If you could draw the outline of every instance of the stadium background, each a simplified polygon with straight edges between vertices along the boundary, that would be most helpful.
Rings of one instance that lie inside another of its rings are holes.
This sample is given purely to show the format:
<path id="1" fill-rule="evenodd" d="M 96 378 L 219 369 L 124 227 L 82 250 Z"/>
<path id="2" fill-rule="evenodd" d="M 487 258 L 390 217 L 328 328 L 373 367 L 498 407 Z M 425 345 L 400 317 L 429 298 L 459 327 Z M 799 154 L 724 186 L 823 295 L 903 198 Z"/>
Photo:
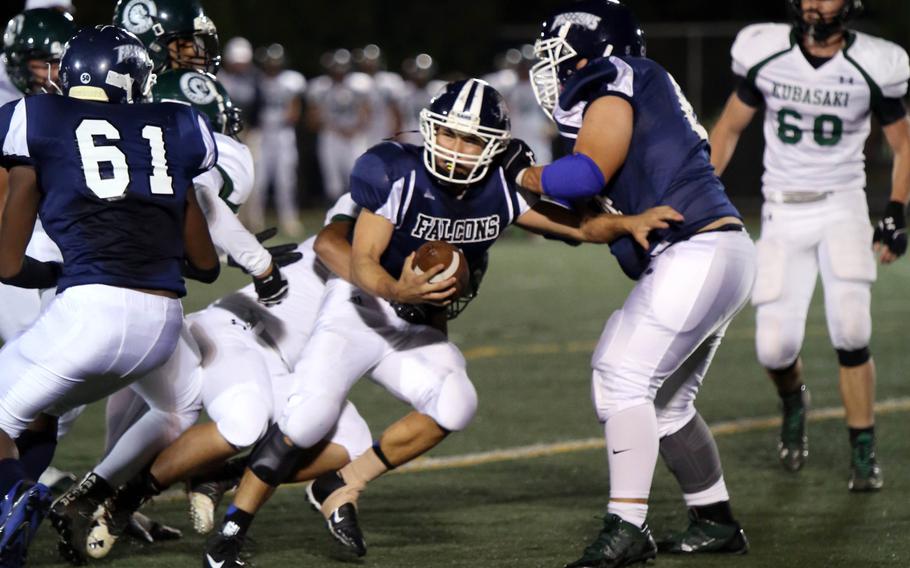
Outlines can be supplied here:
<path id="1" fill-rule="evenodd" d="M 493 249 L 491 269 L 480 297 L 452 326 L 452 336 L 465 352 L 482 403 L 472 428 L 446 441 L 417 469 L 376 482 L 363 502 L 362 519 L 371 550 L 364 562 L 354 562 L 338 553 L 317 516 L 308 512 L 300 489 L 279 492 L 254 525 L 255 565 L 408 567 L 559 566 L 575 557 L 596 531 L 607 489 L 601 434 L 588 400 L 588 358 L 605 319 L 631 288 L 604 250 L 594 247 L 571 248 L 510 234 Z M 699 409 L 716 431 L 735 508 L 752 541 L 752 552 L 744 558 L 658 559 L 660 567 L 909 567 L 910 440 L 907 436 L 910 389 L 907 379 L 910 264 L 905 260 L 881 271 L 873 299 L 874 334 L 872 345 L 879 371 L 879 448 L 886 475 L 886 489 L 879 495 L 854 495 L 846 492 L 847 448 L 836 386 L 837 366 L 828 341 L 818 290 L 809 318 L 804 353 L 815 413 L 810 425 L 812 457 L 805 470 L 794 476 L 781 471 L 774 457 L 776 397 L 754 358 L 754 312 L 747 307 L 730 328 L 699 400 Z M 556 2 L 336 1 L 323 3 L 270 0 L 210 0 L 205 3 L 224 40 L 241 34 L 258 46 L 279 40 L 289 51 L 291 65 L 309 78 L 319 73 L 318 56 L 327 49 L 377 43 L 383 47 L 392 69 L 403 57 L 425 50 L 438 58 L 441 75 L 487 73 L 497 52 L 533 39 L 539 21 Z M 707 125 L 712 124 L 732 87 L 728 48 L 737 29 L 750 22 L 786 19 L 782 0 L 755 0 L 750 2 L 630 0 L 649 35 L 649 53 L 676 75 Z M 184 529 L 184 540 L 154 548 L 134 544 L 117 548 L 105 567 L 198 566 L 203 539 L 190 533 L 183 502 L 166 498 L 150 506 L 150 514 Z M 736 203 L 746 211 L 755 236 L 762 143 L 758 120 L 746 134 L 725 180 Z M 103 438 L 103 407 L 95 405 L 60 448 L 57 465 L 82 473 L 98 459 Z M 859 27 L 910 47 L 910 1 L 869 0 L 870 11 Z M 684 511 L 672 478 L 659 466 L 652 499 L 651 526 L 659 533 L 684 526 Z M 405 409 L 378 388 L 362 383 L 352 396 L 377 433 Z M 890 159 L 875 128 L 868 150 L 870 205 L 874 215 L 886 200 Z M 242 274 L 226 271 L 215 287 L 194 286 L 185 304 L 189 312 L 246 281 Z M 112 1 L 75 0 L 77 22 L 84 25 L 110 21 Z M 50 529 L 44 529 L 31 553 L 30 566 L 59 566 Z M 319 180 L 314 160 L 302 160 L 301 196 L 317 203 Z M 4 20 L 19 10 L 23 2 L 5 0 L 0 7 Z M 311 233 L 321 221 L 316 208 L 306 211 L 306 227 Z M 312 151 L 312 136 L 302 136 L 302 151 Z"/>

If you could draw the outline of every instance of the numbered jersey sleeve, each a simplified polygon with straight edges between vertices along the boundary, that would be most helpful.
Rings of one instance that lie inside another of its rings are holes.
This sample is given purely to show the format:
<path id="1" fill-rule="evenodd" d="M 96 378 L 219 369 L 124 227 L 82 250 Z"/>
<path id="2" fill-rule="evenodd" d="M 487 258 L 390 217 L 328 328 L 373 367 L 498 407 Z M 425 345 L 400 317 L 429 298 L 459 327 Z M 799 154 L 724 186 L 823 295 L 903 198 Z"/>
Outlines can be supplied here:
<path id="1" fill-rule="evenodd" d="M 26 106 L 23 98 L 6 104 L 0 108 L 0 141 L 2 141 L 2 155 L 0 155 L 0 165 L 8 169 L 17 165 L 34 165 L 30 154 L 27 135 L 28 127 L 28 122 L 26 114 Z"/>
<path id="2" fill-rule="evenodd" d="M 356 162 L 351 175 L 350 183 L 352 200 L 359 206 L 385 218 L 393 224 L 398 224 L 406 191 L 405 177 L 419 161 L 415 158 L 413 148 L 393 142 L 387 142 L 375 146 L 362 155 Z"/>

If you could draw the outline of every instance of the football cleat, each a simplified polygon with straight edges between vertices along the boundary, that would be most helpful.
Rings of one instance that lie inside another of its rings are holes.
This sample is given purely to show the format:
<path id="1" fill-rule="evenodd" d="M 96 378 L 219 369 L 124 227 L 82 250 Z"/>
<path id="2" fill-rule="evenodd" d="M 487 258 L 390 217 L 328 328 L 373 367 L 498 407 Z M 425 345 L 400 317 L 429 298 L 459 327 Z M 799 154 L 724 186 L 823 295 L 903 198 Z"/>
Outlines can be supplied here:
<path id="1" fill-rule="evenodd" d="M 0 506 L 0 567 L 19 567 L 24 565 L 30 543 L 36 533 L 42 519 L 46 516 L 52 500 L 50 491 L 46 486 L 25 480 L 19 480 L 4 497 Z"/>
<path id="2" fill-rule="evenodd" d="M 359 557 L 364 556 L 367 552 L 365 540 L 358 522 L 356 508 L 353 503 L 344 503 L 333 511 L 326 521 L 329 532 L 340 543 Z M 326 498 L 339 488 L 344 486 L 344 482 L 337 473 L 332 472 L 318 478 L 309 484 L 306 489 L 307 498 L 315 510 L 322 512 L 322 504 Z"/>
<path id="3" fill-rule="evenodd" d="M 189 510 L 194 530 L 200 534 L 208 534 L 215 528 L 215 512 L 224 494 L 238 486 L 239 478 L 230 479 L 209 481 L 192 484 L 188 490 Z"/>
<path id="4" fill-rule="evenodd" d="M 698 518 L 695 512 L 690 509 L 689 514 L 690 523 L 685 531 L 669 535 L 657 543 L 659 552 L 675 554 L 714 553 L 745 554 L 749 549 L 749 545 L 741 526 L 737 523 L 730 525 L 718 523 L 707 519 Z"/>
<path id="5" fill-rule="evenodd" d="M 869 492 L 881 490 L 883 484 L 883 478 L 882 471 L 876 460 L 875 445 L 874 437 L 870 434 L 859 434 L 852 447 L 851 476 L 848 482 L 848 490 L 856 492 Z"/>
<path id="6" fill-rule="evenodd" d="M 107 506 L 103 506 L 97 510 L 87 537 L 85 554 L 94 559 L 99 559 L 108 555 L 121 535 L 113 532 L 111 528 L 111 516 Z M 152 520 L 140 512 L 134 512 L 128 519 L 126 528 L 123 534 L 148 545 L 167 540 L 177 540 L 182 538 L 182 532 L 178 529 L 168 526 Z"/>
<path id="7" fill-rule="evenodd" d="M 72 487 L 55 501 L 50 508 L 49 517 L 52 525 L 59 535 L 58 546 L 58 552 L 63 559 L 75 565 L 82 565 L 86 563 L 86 553 L 88 537 L 97 515 L 103 514 L 103 507 L 101 502 L 89 496 L 95 483 L 98 478 L 90 473 L 81 483 Z"/>
<path id="8" fill-rule="evenodd" d="M 778 458 L 783 467 L 788 471 L 795 472 L 801 469 L 806 463 L 808 456 L 808 441 L 806 421 L 810 403 L 810 395 L 806 386 L 802 385 L 798 391 L 782 397 L 782 421 L 778 449 Z"/>
<path id="9" fill-rule="evenodd" d="M 247 566 L 247 564 L 241 560 L 240 556 L 243 545 L 243 538 L 236 535 L 226 535 L 221 531 L 208 540 L 203 556 L 203 568 L 234 568 Z"/>
<path id="10" fill-rule="evenodd" d="M 565 568 L 618 568 L 644 562 L 656 558 L 657 552 L 656 544 L 647 525 L 641 528 L 625 521 L 613 514 L 608 514 L 604 519 L 604 526 L 594 541 L 585 549 L 581 558 L 574 562 L 567 564 Z"/>

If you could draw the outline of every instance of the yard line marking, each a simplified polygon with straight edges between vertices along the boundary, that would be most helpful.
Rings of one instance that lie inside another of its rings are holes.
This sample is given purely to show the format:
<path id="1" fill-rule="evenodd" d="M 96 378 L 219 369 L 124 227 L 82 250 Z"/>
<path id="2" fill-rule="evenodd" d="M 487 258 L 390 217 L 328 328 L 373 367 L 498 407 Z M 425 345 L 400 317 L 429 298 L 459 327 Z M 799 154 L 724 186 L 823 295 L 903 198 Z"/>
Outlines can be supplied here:
<path id="1" fill-rule="evenodd" d="M 395 474 L 403 474 L 468 468 L 487 464 L 530 459 L 598 449 L 603 449 L 605 445 L 604 439 L 599 437 L 544 444 L 538 444 L 451 456 L 419 458 L 388 473 Z M 717 437 L 777 428 L 781 423 L 781 416 L 767 416 L 718 422 L 710 426 L 711 432 Z M 886 399 L 875 404 L 876 415 L 884 415 L 910 411 L 910 397 Z M 845 413 L 842 407 L 827 407 L 810 410 L 808 422 L 819 422 L 843 418 Z M 157 502 L 168 502 L 187 499 L 183 488 L 174 487 L 164 492 L 153 500 Z M 305 483 L 281 485 L 278 490 L 292 490 L 305 488 Z"/>
<path id="2" fill-rule="evenodd" d="M 392 471 L 392 473 L 401 473 L 433 471 L 464 468 L 493 463 L 535 458 L 604 448 L 605 442 L 602 437 L 592 438 L 545 444 L 539 444 L 452 456 L 419 458 Z M 777 428 L 781 423 L 781 416 L 766 416 L 768 417 L 746 418 L 720 422 L 710 425 L 711 431 L 716 437 Z M 910 397 L 887 399 L 875 405 L 877 415 L 910 411 Z M 809 411 L 808 422 L 821 422 L 845 417 L 843 407 L 828 407 Z"/>

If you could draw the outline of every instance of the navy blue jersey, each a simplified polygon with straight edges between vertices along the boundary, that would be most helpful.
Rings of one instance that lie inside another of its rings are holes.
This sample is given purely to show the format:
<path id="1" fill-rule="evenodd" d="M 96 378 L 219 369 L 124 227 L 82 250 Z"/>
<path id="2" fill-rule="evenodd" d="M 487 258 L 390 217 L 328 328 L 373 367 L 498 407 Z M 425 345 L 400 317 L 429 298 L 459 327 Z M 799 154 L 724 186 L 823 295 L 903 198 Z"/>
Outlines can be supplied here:
<path id="1" fill-rule="evenodd" d="M 470 187 L 460 197 L 456 197 L 437 182 L 425 169 L 422 159 L 423 147 L 387 142 L 373 147 L 358 159 L 351 175 L 351 196 L 357 204 L 390 221 L 395 227 L 391 240 L 380 261 L 384 269 L 395 278 L 399 277 L 406 257 L 427 241 L 444 240 L 461 248 L 471 268 L 482 265 L 484 255 L 506 227 L 530 208 L 513 184 L 506 182 L 501 168 L 493 168 L 484 180 Z"/>
<path id="2" fill-rule="evenodd" d="M 622 167 L 606 185 L 603 194 L 620 213 L 637 214 L 659 205 L 671 206 L 685 217 L 685 221 L 652 235 L 652 249 L 661 241 L 676 242 L 687 239 L 701 228 L 722 217 L 740 215 L 727 196 L 711 165 L 707 135 L 675 80 L 658 64 L 646 58 L 612 56 L 595 60 L 576 74 L 566 85 L 554 114 L 561 137 L 571 151 L 577 138 L 587 106 L 596 99 L 605 96 L 618 96 L 628 101 L 634 109 L 634 128 L 628 155 Z M 611 250 L 628 276 L 638 279 L 651 258 L 630 236 L 613 242 Z"/>
<path id="3" fill-rule="evenodd" d="M 0 132 L 4 167 L 23 164 L 35 167 L 42 196 L 38 214 L 47 233 L 59 247 L 65 260 L 57 292 L 76 285 L 93 284 L 171 291 L 184 296 L 185 288 L 181 273 L 184 255 L 183 234 L 187 193 L 193 178 L 212 167 L 218 157 L 213 136 L 205 119 L 191 107 L 174 103 L 140 104 L 112 104 L 52 95 L 37 95 L 0 107 Z"/>

